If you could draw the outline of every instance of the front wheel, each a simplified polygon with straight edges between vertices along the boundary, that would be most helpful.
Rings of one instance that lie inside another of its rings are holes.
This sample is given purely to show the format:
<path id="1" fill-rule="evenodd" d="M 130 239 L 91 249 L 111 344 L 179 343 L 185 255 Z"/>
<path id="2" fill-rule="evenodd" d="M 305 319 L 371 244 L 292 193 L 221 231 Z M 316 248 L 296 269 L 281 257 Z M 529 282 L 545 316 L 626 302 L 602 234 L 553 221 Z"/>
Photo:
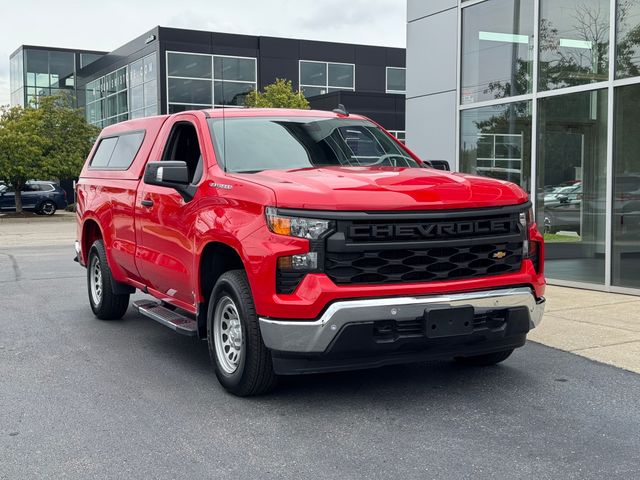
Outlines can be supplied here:
<path id="1" fill-rule="evenodd" d="M 209 350 L 217 378 L 226 390 L 238 396 L 248 396 L 266 393 L 272 390 L 276 383 L 276 376 L 273 370 L 271 355 L 263 342 L 249 284 L 244 271 L 235 270 L 224 273 L 216 283 L 209 301 L 207 320 L 207 334 Z"/>
<path id="2" fill-rule="evenodd" d="M 96 317 L 102 320 L 114 320 L 122 318 L 126 312 L 128 307 L 130 294 L 114 294 L 112 286 L 112 275 L 107 260 L 104 245 L 102 240 L 96 240 L 92 246 L 89 255 L 87 271 L 87 281 L 90 306 Z"/>
<path id="3" fill-rule="evenodd" d="M 489 366 L 497 364 L 502 362 L 505 360 L 513 353 L 514 349 L 498 352 L 481 355 L 465 357 L 456 357 L 455 360 L 460 363 L 464 365 L 471 366 Z"/>

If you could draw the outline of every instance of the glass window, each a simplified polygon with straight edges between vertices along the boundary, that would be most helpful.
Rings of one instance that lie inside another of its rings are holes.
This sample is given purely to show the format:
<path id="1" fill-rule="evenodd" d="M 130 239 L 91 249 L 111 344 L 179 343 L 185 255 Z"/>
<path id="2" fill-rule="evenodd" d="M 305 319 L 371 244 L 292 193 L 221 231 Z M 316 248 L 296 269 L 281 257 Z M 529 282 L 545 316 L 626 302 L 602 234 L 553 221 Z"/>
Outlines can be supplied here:
<path id="1" fill-rule="evenodd" d="M 174 103 L 207 104 L 212 105 L 212 94 L 211 81 L 205 80 L 179 79 L 175 78 L 168 78 L 168 96 L 169 102 Z"/>
<path id="2" fill-rule="evenodd" d="M 315 87 L 303 86 L 302 89 L 303 95 L 308 98 L 319 95 L 327 94 L 329 90 L 325 87 Z"/>
<path id="3" fill-rule="evenodd" d="M 155 80 L 145 82 L 144 87 L 144 101 L 145 107 L 155 105 L 157 102 L 157 81 Z"/>
<path id="4" fill-rule="evenodd" d="M 406 68 L 387 67 L 386 72 L 386 93 L 406 93 Z"/>
<path id="5" fill-rule="evenodd" d="M 532 121 L 531 110 L 532 106 L 531 102 L 519 102 L 515 103 L 465 110 L 461 114 L 461 168 L 463 172 L 510 181 L 519 185 L 527 191 L 531 191 L 530 178 L 531 154 L 531 129 Z"/>
<path id="6" fill-rule="evenodd" d="M 394 167 L 421 167 L 403 149 L 378 127 L 367 121 L 359 120 L 338 120 L 331 118 L 243 118 L 227 119 L 225 123 L 219 119 L 210 119 L 209 124 L 217 153 L 224 152 L 223 162 L 229 172 L 252 172 L 273 169 L 290 169 L 332 165 L 337 166 L 363 166 L 370 165 Z"/>
<path id="7" fill-rule="evenodd" d="M 47 51 L 27 49 L 25 50 L 27 79 L 28 86 L 48 87 L 50 86 L 49 77 L 49 55 Z"/>
<path id="8" fill-rule="evenodd" d="M 15 55 L 10 58 L 10 93 L 16 92 L 24 87 L 24 80 L 23 57 L 23 51 L 19 50 Z M 12 100 L 12 105 L 15 104 Z M 20 104 L 23 100 L 21 98 Z"/>
<path id="9" fill-rule="evenodd" d="M 112 137 L 110 138 L 106 138 L 101 140 L 93 157 L 91 163 L 91 167 L 103 168 L 107 166 L 114 150 L 118 140 L 117 137 Z"/>
<path id="10" fill-rule="evenodd" d="M 613 217 L 612 283 L 618 286 L 634 288 L 640 288 L 640 159 L 638 153 L 640 149 L 640 85 L 637 84 L 616 89 L 615 105 L 616 109 L 615 126 L 615 137 L 613 195 Z"/>
<path id="11" fill-rule="evenodd" d="M 310 97 L 324 94 L 330 92 L 344 90 L 354 90 L 355 74 L 355 67 L 351 64 L 343 64 L 323 62 L 300 61 L 300 87 L 306 97 Z"/>
<path id="12" fill-rule="evenodd" d="M 462 27 L 462 60 L 461 103 L 464 104 L 530 93 L 532 89 L 532 72 L 534 21 L 534 0 L 492 0 L 468 7 L 463 10 Z"/>
<path id="13" fill-rule="evenodd" d="M 334 87 L 352 89 L 354 88 L 354 66 L 351 65 L 328 63 L 328 86 Z"/>
<path id="14" fill-rule="evenodd" d="M 308 86 L 327 86 L 327 64 L 324 62 L 316 62 L 300 61 L 300 84 Z"/>
<path id="15" fill-rule="evenodd" d="M 545 98 L 539 101 L 539 124 L 537 191 L 537 222 L 545 237 L 546 275 L 553 279 L 604 284 L 605 256 L 607 132 L 607 89 Z"/>
<path id="16" fill-rule="evenodd" d="M 134 132 L 136 133 L 124 134 L 119 137 L 108 164 L 108 168 L 121 169 L 128 169 L 131 165 L 141 146 L 144 138 L 144 132 Z"/>
<path id="17" fill-rule="evenodd" d="M 51 86 L 57 88 L 73 88 L 75 76 L 75 54 L 71 52 L 65 52 L 51 51 L 49 54 L 49 60 L 50 78 Z"/>
<path id="18" fill-rule="evenodd" d="M 216 81 L 214 83 L 214 91 L 215 105 L 242 106 L 244 105 L 244 99 L 249 92 L 255 89 L 255 85 L 251 83 L 239 83 L 224 81 L 226 82 Z"/>
<path id="19" fill-rule="evenodd" d="M 256 81 L 256 60 L 251 58 L 243 58 L 214 56 L 214 78 L 217 80 L 230 80 L 254 82 Z"/>
<path id="20" fill-rule="evenodd" d="M 609 18 L 609 0 L 542 0 L 540 5 L 539 90 L 547 90 L 608 80 Z"/>
<path id="21" fill-rule="evenodd" d="M 127 92 L 121 92 L 117 94 L 117 113 L 118 115 L 123 114 L 128 112 Z"/>
<path id="22" fill-rule="evenodd" d="M 141 59 L 129 65 L 130 82 L 130 86 L 135 86 L 139 85 L 143 83 L 143 60 Z"/>
<path id="23" fill-rule="evenodd" d="M 212 73 L 211 56 L 207 55 L 201 55 L 178 53 L 170 53 L 168 55 L 168 61 L 167 72 L 168 76 L 195 78 L 212 78 Z"/>
<path id="24" fill-rule="evenodd" d="M 11 94 L 11 104 L 12 106 L 19 105 L 23 105 L 24 103 L 24 89 L 21 88 L 12 93 Z"/>
<path id="25" fill-rule="evenodd" d="M 136 110 L 144 108 L 144 85 L 139 85 L 129 89 L 130 101 L 131 110 Z"/>
<path id="26" fill-rule="evenodd" d="M 622 0 L 618 0 L 617 3 L 616 55 L 616 78 L 623 78 L 635 76 L 640 76 L 640 2 L 636 1 Z"/>
<path id="27" fill-rule="evenodd" d="M 85 98 L 87 103 L 90 103 L 100 98 L 100 95 L 98 90 L 98 86 L 95 80 L 94 82 L 89 82 L 85 87 Z"/>
<path id="28" fill-rule="evenodd" d="M 157 104 L 153 104 L 155 105 L 145 107 L 144 114 L 145 117 L 150 116 L 158 115 Z"/>
<path id="29" fill-rule="evenodd" d="M 147 55 L 143 60 L 143 79 L 145 83 L 150 81 L 157 80 L 156 69 L 156 59 L 155 54 Z"/>

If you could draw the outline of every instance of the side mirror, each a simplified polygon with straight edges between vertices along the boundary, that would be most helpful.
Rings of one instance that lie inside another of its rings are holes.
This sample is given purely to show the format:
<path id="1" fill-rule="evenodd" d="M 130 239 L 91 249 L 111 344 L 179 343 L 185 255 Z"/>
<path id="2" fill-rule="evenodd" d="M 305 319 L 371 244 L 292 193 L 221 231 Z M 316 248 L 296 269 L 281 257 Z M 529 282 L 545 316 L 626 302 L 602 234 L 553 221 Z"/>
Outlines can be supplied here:
<path id="1" fill-rule="evenodd" d="M 145 166 L 144 180 L 144 184 L 161 186 L 174 189 L 182 196 L 185 201 L 190 201 L 195 194 L 196 188 L 190 184 L 189 177 L 189 173 L 186 162 L 182 161 L 162 161 L 160 162 L 150 162 Z"/>
<path id="2" fill-rule="evenodd" d="M 558 201 L 561 203 L 567 203 L 569 202 L 569 198 L 567 195 L 561 194 L 557 196 Z"/>
<path id="3" fill-rule="evenodd" d="M 450 171 L 451 169 L 448 161 L 444 160 L 430 160 L 426 162 L 433 168 L 439 170 L 446 171 Z"/>

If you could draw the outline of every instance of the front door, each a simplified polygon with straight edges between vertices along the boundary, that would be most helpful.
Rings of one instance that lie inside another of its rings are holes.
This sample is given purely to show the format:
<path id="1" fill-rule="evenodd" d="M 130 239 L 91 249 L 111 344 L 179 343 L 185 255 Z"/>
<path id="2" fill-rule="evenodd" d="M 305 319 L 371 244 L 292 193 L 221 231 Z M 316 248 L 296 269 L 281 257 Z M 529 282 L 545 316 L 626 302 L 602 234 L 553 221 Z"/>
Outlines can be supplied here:
<path id="1" fill-rule="evenodd" d="M 137 223 L 136 221 L 137 239 L 136 264 L 145 283 L 155 295 L 189 311 L 195 311 L 195 283 L 193 279 L 193 261 L 195 254 L 193 228 L 197 211 L 198 195 L 186 202 L 176 190 L 166 187 L 147 185 L 142 182 L 137 193 L 136 204 Z M 165 142 L 161 142 L 151 154 L 150 161 L 178 160 L 186 162 L 189 170 L 190 180 L 193 185 L 199 185 L 203 177 L 204 161 L 201 147 L 202 138 L 193 115 L 185 114 L 177 117 L 163 128 L 163 132 L 169 132 Z"/>

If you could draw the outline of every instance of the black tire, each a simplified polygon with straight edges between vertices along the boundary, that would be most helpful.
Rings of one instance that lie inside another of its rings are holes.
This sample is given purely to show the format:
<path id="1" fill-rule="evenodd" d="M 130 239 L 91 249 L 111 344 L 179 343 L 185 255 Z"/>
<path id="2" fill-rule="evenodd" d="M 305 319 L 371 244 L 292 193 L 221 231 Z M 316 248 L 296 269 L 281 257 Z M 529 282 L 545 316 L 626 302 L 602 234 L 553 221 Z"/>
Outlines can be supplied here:
<path id="1" fill-rule="evenodd" d="M 89 300 L 91 308 L 96 317 L 102 320 L 117 320 L 122 318 L 128 309 L 130 294 L 115 294 L 113 291 L 112 275 L 107 260 L 104 245 L 102 240 L 96 240 L 90 249 L 87 267 L 87 283 Z M 95 294 L 92 282 L 92 273 L 96 277 L 100 276 L 101 287 L 99 295 Z M 94 261 L 99 265 L 99 273 L 96 272 Z"/>
<path id="2" fill-rule="evenodd" d="M 502 362 L 505 360 L 513 353 L 514 349 L 498 352 L 475 356 L 463 357 L 456 357 L 455 359 L 458 363 L 469 366 L 477 366 L 481 367 L 494 365 Z"/>
<path id="3" fill-rule="evenodd" d="M 42 203 L 39 208 L 38 211 L 39 214 L 49 216 L 54 215 L 57 209 L 57 205 L 53 202 L 48 200 Z"/>
<path id="4" fill-rule="evenodd" d="M 271 354 L 262 340 L 259 324 L 251 291 L 245 272 L 241 270 L 232 270 L 223 274 L 214 286 L 209 302 L 207 316 L 207 338 L 210 356 L 215 368 L 216 376 L 223 387 L 231 393 L 237 396 L 251 396 L 267 393 L 276 387 L 277 378 L 273 370 Z M 216 308 L 223 305 L 230 305 L 229 300 L 237 312 L 241 328 L 242 340 L 235 371 L 230 372 L 224 369 L 223 361 L 218 357 L 214 327 Z"/>

